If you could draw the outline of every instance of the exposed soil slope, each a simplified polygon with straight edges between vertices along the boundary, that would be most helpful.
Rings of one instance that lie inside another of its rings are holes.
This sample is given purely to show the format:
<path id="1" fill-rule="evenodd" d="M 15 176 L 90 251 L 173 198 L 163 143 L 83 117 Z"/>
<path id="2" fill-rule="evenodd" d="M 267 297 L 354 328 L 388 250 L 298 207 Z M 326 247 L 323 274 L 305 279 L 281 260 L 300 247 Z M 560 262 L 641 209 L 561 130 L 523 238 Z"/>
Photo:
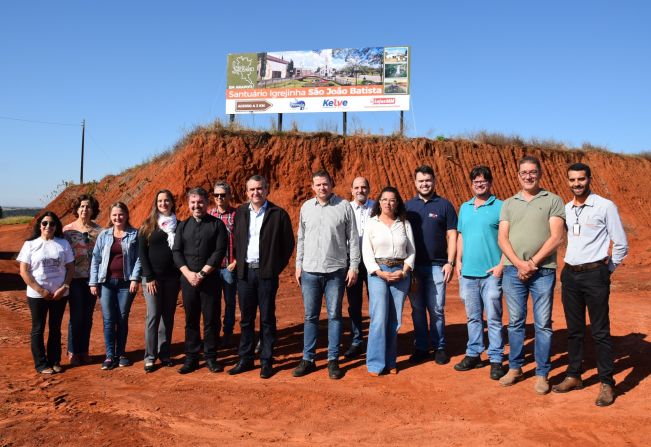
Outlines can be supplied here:
<path id="1" fill-rule="evenodd" d="M 544 152 L 539 150 L 474 144 L 470 142 L 296 135 L 273 136 L 261 133 L 221 134 L 206 132 L 189 137 L 186 145 L 172 155 L 90 185 L 70 187 L 47 207 L 72 221 L 67 207 L 79 192 L 94 191 L 104 210 L 98 221 L 105 225 L 108 205 L 115 200 L 126 201 L 132 210 L 132 222 L 138 226 L 149 211 L 155 190 L 165 187 L 181 199 L 187 188 L 198 185 L 208 188 L 220 177 L 236 186 L 236 201 L 244 201 L 243 181 L 254 172 L 266 175 L 271 183 L 271 200 L 288 209 L 295 223 L 300 203 L 310 196 L 310 172 L 324 166 L 334 175 L 339 195 L 349 197 L 349 184 L 356 175 L 369 176 L 375 193 L 385 184 L 394 184 L 406 197 L 413 195 L 412 171 L 421 162 L 433 165 L 438 175 L 437 191 L 457 205 L 470 196 L 467 173 L 473 165 L 483 163 L 494 169 L 496 194 L 504 198 L 518 190 L 515 161 L 526 152 L 541 157 L 546 171 L 544 185 L 568 200 L 564 169 L 569 162 L 584 160 L 594 168 L 594 191 L 613 199 L 619 206 L 631 243 L 631 255 L 613 277 L 611 314 L 618 399 L 612 407 L 598 409 L 593 403 L 599 389 L 592 342 L 587 342 L 583 390 L 561 395 L 536 396 L 533 391 L 533 346 L 531 316 L 527 327 L 525 381 L 505 390 L 488 378 L 488 368 L 459 373 L 452 366 L 463 358 L 467 338 L 464 312 L 455 279 L 447 289 L 446 330 L 451 363 L 442 367 L 432 362 L 414 366 L 406 361 L 413 346 L 413 329 L 407 300 L 399 339 L 399 374 L 374 378 L 367 375 L 363 359 L 341 362 L 347 374 L 341 381 L 328 380 L 325 368 L 326 350 L 325 323 L 319 339 L 316 373 L 297 380 L 290 373 L 301 357 L 303 312 L 299 289 L 291 279 L 291 265 L 282 276 L 277 300 L 278 332 L 276 375 L 269 380 L 260 380 L 257 370 L 237 376 L 209 373 L 205 368 L 183 377 L 173 369 L 162 368 L 149 375 L 143 373 L 144 320 L 146 309 L 140 294 L 132 307 L 127 351 L 135 365 L 108 372 L 99 370 L 103 352 L 101 308 L 96 308 L 91 344 L 92 365 L 66 369 L 63 374 L 45 378 L 34 373 L 29 348 L 30 319 L 15 261 L 11 261 L 29 230 L 27 224 L 0 228 L 0 359 L 0 446 L 19 445 L 253 445 L 548 445 L 647 445 L 651 432 L 651 342 L 651 291 L 650 192 L 633 182 L 651 170 L 650 161 L 601 152 Z M 553 314 L 552 383 L 560 382 L 567 364 L 565 321 L 557 285 Z M 172 352 L 177 364 L 183 360 L 184 311 L 178 302 Z M 237 361 L 236 348 L 219 351 L 228 369 Z M 184 200 L 179 200 L 181 218 L 188 214 Z M 349 343 L 347 321 L 342 342 Z M 64 345 L 67 335 L 67 315 L 63 327 Z"/>

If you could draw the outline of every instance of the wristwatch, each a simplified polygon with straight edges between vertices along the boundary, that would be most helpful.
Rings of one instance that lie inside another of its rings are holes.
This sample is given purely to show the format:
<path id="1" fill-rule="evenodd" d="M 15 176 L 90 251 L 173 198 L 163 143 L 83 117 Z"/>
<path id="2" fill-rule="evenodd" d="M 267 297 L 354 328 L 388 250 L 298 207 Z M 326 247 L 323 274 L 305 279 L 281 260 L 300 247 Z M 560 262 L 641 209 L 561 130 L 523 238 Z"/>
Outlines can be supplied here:
<path id="1" fill-rule="evenodd" d="M 202 270 L 200 270 L 197 274 L 202 278 L 204 278 L 206 275 L 206 273 Z"/>
<path id="2" fill-rule="evenodd" d="M 456 264 L 456 262 L 454 260 L 450 261 L 448 259 L 447 264 L 450 264 L 453 268 Z"/>

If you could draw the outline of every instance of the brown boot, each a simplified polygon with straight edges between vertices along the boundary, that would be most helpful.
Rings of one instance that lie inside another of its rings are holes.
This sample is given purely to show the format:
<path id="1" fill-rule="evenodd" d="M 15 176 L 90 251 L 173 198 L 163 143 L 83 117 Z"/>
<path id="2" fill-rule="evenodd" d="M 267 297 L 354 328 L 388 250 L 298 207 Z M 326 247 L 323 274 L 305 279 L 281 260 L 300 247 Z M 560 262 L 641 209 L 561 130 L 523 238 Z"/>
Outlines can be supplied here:
<path id="1" fill-rule="evenodd" d="M 521 367 L 516 369 L 509 369 L 505 375 L 499 379 L 499 384 L 504 387 L 511 386 L 520 381 L 523 375 Z"/>
<path id="2" fill-rule="evenodd" d="M 605 383 L 601 383 L 600 390 L 597 398 L 595 402 L 597 406 L 603 407 L 611 405 L 614 401 L 615 397 L 615 392 L 614 388 L 610 385 Z"/>
<path id="3" fill-rule="evenodd" d="M 581 378 L 577 377 L 566 376 L 564 380 L 560 383 L 552 387 L 552 391 L 556 393 L 565 393 L 574 390 L 578 390 L 583 388 L 583 384 Z"/>
<path id="4" fill-rule="evenodd" d="M 550 389 L 549 383 L 546 376 L 536 376 L 536 382 L 534 385 L 534 390 L 536 394 L 543 395 L 549 393 Z"/>

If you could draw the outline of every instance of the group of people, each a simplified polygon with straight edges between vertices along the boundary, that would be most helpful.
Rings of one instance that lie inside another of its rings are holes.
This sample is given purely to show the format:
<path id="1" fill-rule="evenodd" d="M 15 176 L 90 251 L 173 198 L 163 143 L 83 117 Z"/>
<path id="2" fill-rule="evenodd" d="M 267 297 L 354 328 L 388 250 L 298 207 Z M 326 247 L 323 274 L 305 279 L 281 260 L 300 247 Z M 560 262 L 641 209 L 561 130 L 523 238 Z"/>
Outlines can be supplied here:
<path id="1" fill-rule="evenodd" d="M 221 180 L 214 185 L 215 207 L 209 210 L 209 193 L 201 187 L 187 191 L 189 218 L 177 222 L 174 196 L 166 189 L 156 193 L 150 214 L 138 230 L 130 225 L 128 207 L 120 201 L 110 205 L 108 229 L 94 223 L 100 206 L 92 196 L 82 194 L 71 208 L 76 220 L 63 228 L 57 215 L 48 210 L 38 218 L 18 257 L 32 316 L 31 346 L 36 370 L 46 375 L 61 371 L 61 324 L 67 300 L 70 304 L 68 351 L 71 365 L 88 363 L 93 310 L 98 296 L 102 307 L 106 356 L 101 369 L 130 366 L 125 352 L 130 307 L 141 283 L 146 302 L 144 371 L 154 372 L 156 359 L 164 366 L 173 366 L 170 350 L 177 298 L 181 290 L 185 315 L 185 360 L 178 373 L 186 374 L 198 369 L 201 351 L 209 372 L 223 371 L 217 348 L 231 342 L 238 296 L 241 332 L 237 364 L 227 372 L 233 375 L 254 369 L 255 355 L 260 354 L 260 378 L 272 377 L 276 331 L 275 300 L 281 272 L 287 267 L 296 245 L 295 278 L 301 289 L 304 308 L 304 338 L 302 359 L 292 374 L 299 378 L 316 370 L 315 358 L 321 308 L 324 296 L 328 322 L 327 374 L 338 380 L 345 374 L 339 365 L 343 298 L 347 294 L 352 341 L 343 355 L 350 360 L 365 353 L 369 375 L 397 374 L 397 341 L 405 298 L 410 298 L 415 338 L 411 364 L 433 359 L 438 364 L 448 364 L 445 333 L 446 286 L 456 274 L 467 317 L 468 341 L 465 357 L 453 368 L 462 372 L 487 365 L 481 356 L 486 349 L 492 379 L 507 387 L 523 379 L 525 327 L 528 297 L 532 297 L 535 333 L 535 393 L 566 392 L 582 387 L 581 374 L 587 308 L 597 352 L 597 366 L 601 387 L 595 404 L 609 406 L 615 399 L 608 305 L 611 274 L 627 255 L 627 239 L 614 203 L 590 191 L 591 171 L 583 162 L 568 166 L 567 177 L 574 198 L 564 206 L 560 197 L 540 187 L 543 171 L 538 159 L 527 155 L 519 161 L 517 174 L 522 190 L 503 202 L 492 195 L 493 175 L 487 166 L 476 166 L 469 174 L 473 196 L 456 211 L 449 201 L 435 193 L 435 172 L 423 164 L 414 171 L 415 196 L 405 202 L 396 188 L 387 186 L 371 201 L 369 181 L 363 177 L 353 179 L 350 202 L 333 193 L 334 181 L 326 170 L 313 172 L 310 184 L 315 195 L 301 206 L 296 240 L 288 212 L 268 200 L 269 186 L 265 176 L 255 175 L 246 180 L 246 203 L 233 208 L 231 186 Z M 550 388 L 551 316 L 557 265 L 556 252 L 567 234 L 567 248 L 562 275 L 562 299 L 567 323 L 569 364 L 564 381 Z M 502 323 L 502 293 L 508 310 L 508 368 L 504 369 L 504 341 Z M 367 289 L 370 321 L 366 345 L 363 338 L 362 311 L 364 283 Z M 225 300 L 223 332 L 220 344 L 222 292 Z M 258 309 L 261 317 L 259 338 L 254 332 Z M 49 326 L 47 350 L 43 343 L 46 318 Z M 488 348 L 484 342 L 484 312 L 488 331 Z"/>

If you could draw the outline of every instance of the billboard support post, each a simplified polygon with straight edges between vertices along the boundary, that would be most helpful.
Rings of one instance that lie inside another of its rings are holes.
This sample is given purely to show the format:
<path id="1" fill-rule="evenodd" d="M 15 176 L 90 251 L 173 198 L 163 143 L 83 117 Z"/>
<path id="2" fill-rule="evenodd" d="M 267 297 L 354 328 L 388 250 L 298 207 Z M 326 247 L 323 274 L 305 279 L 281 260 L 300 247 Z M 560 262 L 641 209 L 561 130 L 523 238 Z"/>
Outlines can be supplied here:
<path id="1" fill-rule="evenodd" d="M 347 112 L 343 112 L 343 125 L 342 123 L 343 131 L 343 136 L 345 137 L 347 134 Z"/>
<path id="2" fill-rule="evenodd" d="M 404 136 L 404 111 L 401 110 L 400 113 L 400 135 L 403 136 Z"/>
<path id="3" fill-rule="evenodd" d="M 278 132 L 282 132 L 282 123 L 283 115 L 282 113 L 278 113 L 278 117 L 277 130 Z"/>
<path id="4" fill-rule="evenodd" d="M 235 114 L 230 114 L 229 116 L 229 120 L 231 124 L 233 124 L 235 120 Z"/>

